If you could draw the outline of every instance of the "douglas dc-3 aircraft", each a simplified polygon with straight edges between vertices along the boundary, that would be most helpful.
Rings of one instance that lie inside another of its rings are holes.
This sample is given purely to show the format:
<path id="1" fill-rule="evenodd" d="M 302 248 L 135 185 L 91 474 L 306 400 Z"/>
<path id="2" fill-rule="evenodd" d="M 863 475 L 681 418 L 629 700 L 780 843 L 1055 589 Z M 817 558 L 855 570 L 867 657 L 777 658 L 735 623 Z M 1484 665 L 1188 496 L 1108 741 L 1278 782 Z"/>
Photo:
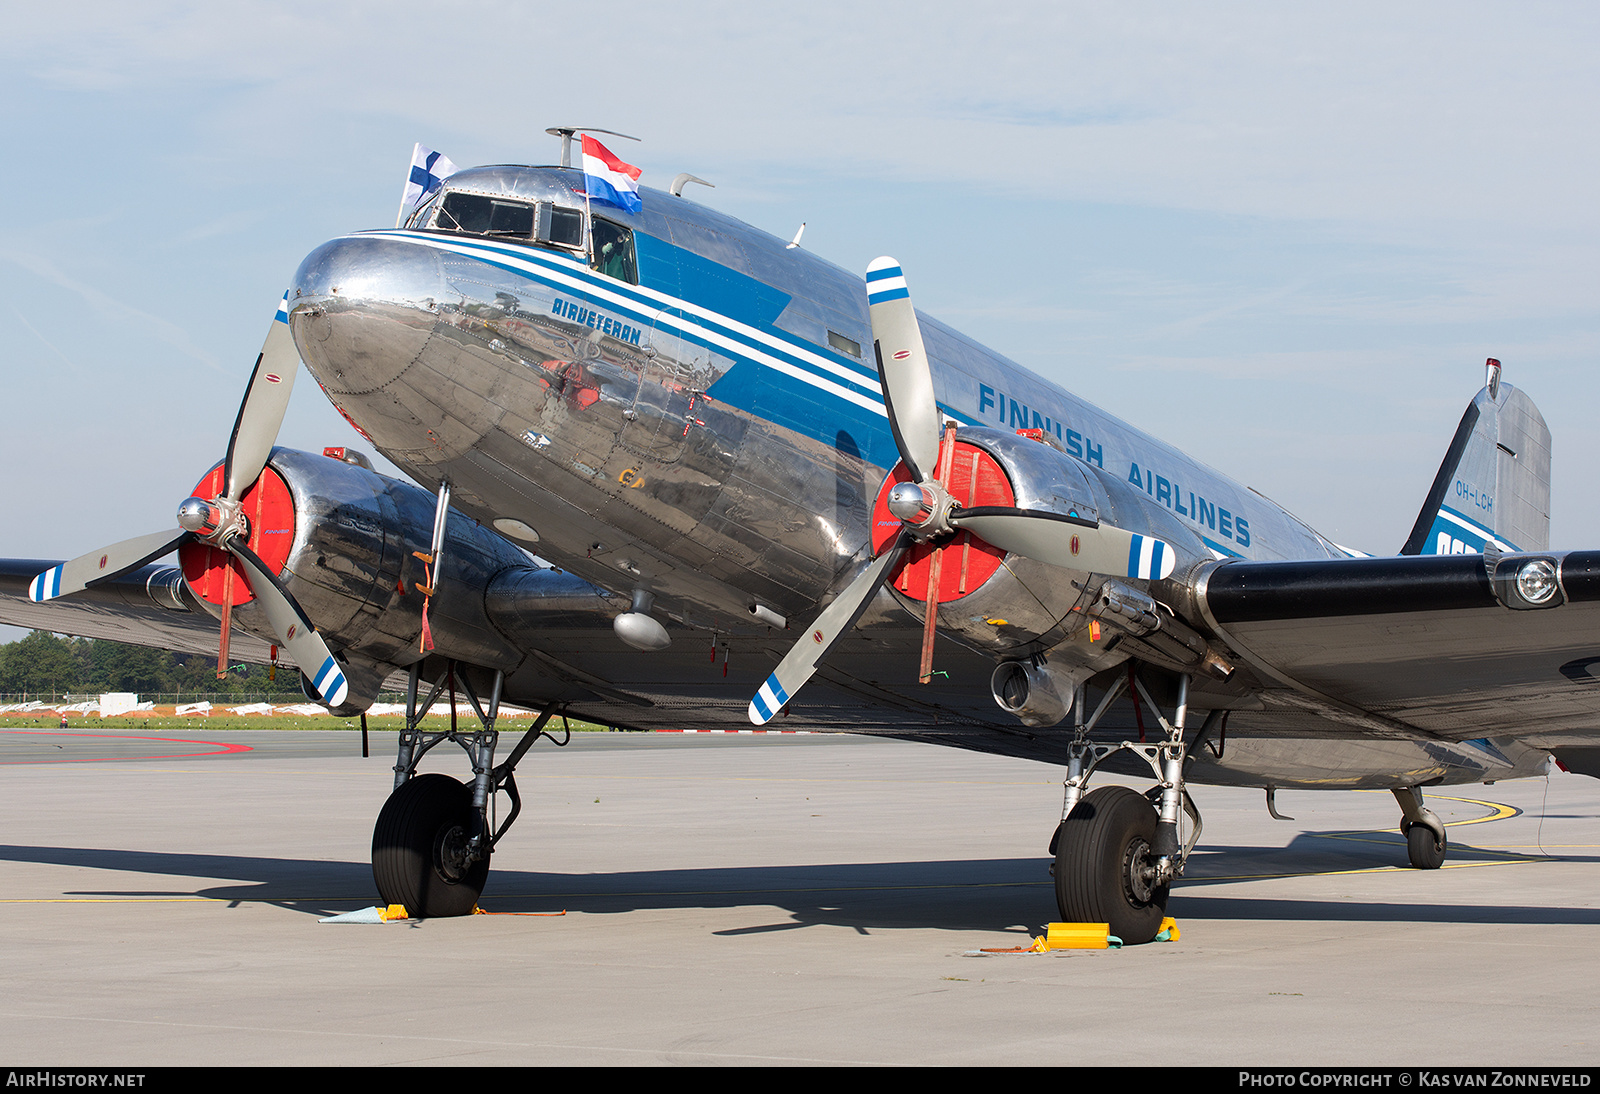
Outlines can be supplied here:
<path id="1" fill-rule="evenodd" d="M 272 642 L 300 667 L 307 693 L 339 712 L 363 712 L 389 678 L 405 678 L 410 716 L 372 846 L 379 895 L 428 917 L 470 913 L 485 883 L 491 852 L 521 808 L 513 772 L 538 732 L 497 760 L 495 718 L 502 700 L 536 707 L 633 729 L 763 725 L 897 736 L 1065 765 L 1065 802 L 1050 844 L 1060 916 L 1104 923 L 1128 943 L 1151 940 L 1201 827 L 1188 784 L 1310 789 L 1388 788 L 1398 800 L 1413 865 L 1439 867 L 1447 836 L 1420 788 L 1539 774 L 1553 754 L 1571 769 L 1600 774 L 1600 551 L 1549 551 L 1549 433 L 1535 405 L 1489 365 L 1398 557 L 1365 557 L 1335 545 L 1267 499 L 913 310 L 899 266 L 880 258 L 860 277 L 681 196 L 644 188 L 636 213 L 586 200 L 585 173 L 570 167 L 487 166 L 450 174 L 395 228 L 334 238 L 304 259 L 270 328 L 225 455 L 179 507 L 177 527 L 62 562 L 5 562 L 0 615 L 6 623 L 199 652 L 233 642 L 232 656 L 266 660 Z M 420 486 L 377 475 L 357 453 L 310 454 L 272 446 L 301 360 L 343 416 Z M 425 731 L 420 718 L 445 690 L 478 712 L 472 730 Z M 470 779 L 415 773 L 423 752 L 448 739 L 468 753 Z M 1099 770 L 1153 776 L 1150 792 L 1089 783 Z M 491 803 L 504 790 L 512 808 L 496 829 Z M 179 568 L 150 564 L 177 548 Z"/>

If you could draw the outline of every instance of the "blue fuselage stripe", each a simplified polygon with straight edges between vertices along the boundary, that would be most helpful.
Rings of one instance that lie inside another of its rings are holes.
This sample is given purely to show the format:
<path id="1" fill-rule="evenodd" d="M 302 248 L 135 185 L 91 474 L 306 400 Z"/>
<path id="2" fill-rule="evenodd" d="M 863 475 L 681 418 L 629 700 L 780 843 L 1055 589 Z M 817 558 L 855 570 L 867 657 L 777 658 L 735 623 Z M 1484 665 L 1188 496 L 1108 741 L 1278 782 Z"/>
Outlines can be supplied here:
<path id="1" fill-rule="evenodd" d="M 899 459 L 883 405 L 878 374 L 769 325 L 765 331 L 661 293 L 655 298 L 579 263 L 544 252 L 407 231 L 374 233 L 434 247 L 484 263 L 600 310 L 619 314 L 647 329 L 656 325 L 670 326 L 676 335 L 697 346 L 732 355 L 734 363 L 709 389 L 710 397 L 730 407 L 753 414 L 830 446 L 850 442 L 872 465 L 888 469 Z M 965 425 L 967 417 L 940 406 L 949 417 Z"/>
<path id="2" fill-rule="evenodd" d="M 765 339 L 757 339 L 755 327 L 663 292 L 650 296 L 627 284 L 592 271 L 582 264 L 530 249 L 518 249 L 410 232 L 385 233 L 436 247 L 472 258 L 566 294 L 582 293 L 586 303 L 598 308 L 621 311 L 648 329 L 664 311 L 677 311 L 679 316 L 665 316 L 664 321 L 678 329 L 685 325 L 701 327 L 714 334 L 740 342 L 754 356 L 771 356 L 829 382 L 851 384 L 867 397 L 878 396 L 881 388 L 875 371 L 769 325 L 759 332 Z M 541 271 L 581 282 L 578 289 L 539 276 Z M 689 330 L 680 330 L 681 335 L 700 346 L 715 348 Z"/>

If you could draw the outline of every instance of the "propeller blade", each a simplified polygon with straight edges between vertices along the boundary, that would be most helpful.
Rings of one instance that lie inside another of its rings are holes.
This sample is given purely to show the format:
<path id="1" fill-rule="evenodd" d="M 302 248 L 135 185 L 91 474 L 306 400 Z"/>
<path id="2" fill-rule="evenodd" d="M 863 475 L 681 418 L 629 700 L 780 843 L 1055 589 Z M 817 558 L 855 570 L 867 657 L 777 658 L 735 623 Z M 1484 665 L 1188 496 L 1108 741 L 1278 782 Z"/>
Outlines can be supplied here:
<path id="1" fill-rule="evenodd" d="M 1006 507 L 978 507 L 956 511 L 951 518 L 951 525 L 967 530 L 995 547 L 1053 565 L 1101 574 L 1146 579 L 1163 579 L 1172 573 L 1177 558 L 1173 548 L 1162 540 L 1094 521 L 1047 512 Z"/>
<path id="2" fill-rule="evenodd" d="M 169 553 L 190 537 L 191 533 L 179 528 L 123 541 L 60 564 L 36 576 L 28 589 L 32 602 L 42 603 L 89 587 L 94 584 L 117 577 Z"/>
<path id="3" fill-rule="evenodd" d="M 890 424 L 902 458 L 917 483 L 925 482 L 934 472 L 939 449 L 942 417 L 937 405 L 930 370 L 919 325 L 900 266 L 893 258 L 881 257 L 870 262 L 866 274 L 870 319 L 878 368 Z"/>
<path id="4" fill-rule="evenodd" d="M 839 638 L 855 624 L 886 578 L 889 571 L 902 555 L 909 541 L 909 536 L 902 532 L 895 543 L 861 572 L 819 616 L 812 625 L 809 637 L 797 641 L 750 702 L 747 714 L 754 725 L 764 725 L 777 715 L 814 673 L 817 665 Z"/>
<path id="5" fill-rule="evenodd" d="M 226 498 L 237 502 L 262 473 L 281 426 L 300 364 L 299 356 L 288 327 L 288 294 L 286 290 L 267 335 L 239 410 L 225 461 Z"/>
<path id="6" fill-rule="evenodd" d="M 248 573 L 252 590 L 266 613 L 274 631 L 326 703 L 335 707 L 342 705 L 348 693 L 347 681 L 340 665 L 299 605 L 255 553 L 241 543 L 230 539 L 225 545 L 239 560 Z"/>

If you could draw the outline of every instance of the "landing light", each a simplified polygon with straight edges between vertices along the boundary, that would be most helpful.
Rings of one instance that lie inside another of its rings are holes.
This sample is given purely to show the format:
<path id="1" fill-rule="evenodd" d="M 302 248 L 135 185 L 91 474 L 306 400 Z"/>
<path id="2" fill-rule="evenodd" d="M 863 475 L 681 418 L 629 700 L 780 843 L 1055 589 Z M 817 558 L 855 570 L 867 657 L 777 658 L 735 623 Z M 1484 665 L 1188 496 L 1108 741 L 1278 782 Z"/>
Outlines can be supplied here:
<path id="1" fill-rule="evenodd" d="M 1530 604 L 1539 605 L 1545 604 L 1556 594 L 1557 586 L 1556 570 L 1552 563 L 1544 559 L 1536 559 L 1526 563 L 1518 570 L 1516 578 L 1516 587 L 1520 596 Z"/>
<path id="2" fill-rule="evenodd" d="M 515 539 L 530 543 L 538 543 L 540 539 L 539 533 L 533 528 L 520 520 L 502 517 L 492 521 L 492 526 L 501 533 Z"/>

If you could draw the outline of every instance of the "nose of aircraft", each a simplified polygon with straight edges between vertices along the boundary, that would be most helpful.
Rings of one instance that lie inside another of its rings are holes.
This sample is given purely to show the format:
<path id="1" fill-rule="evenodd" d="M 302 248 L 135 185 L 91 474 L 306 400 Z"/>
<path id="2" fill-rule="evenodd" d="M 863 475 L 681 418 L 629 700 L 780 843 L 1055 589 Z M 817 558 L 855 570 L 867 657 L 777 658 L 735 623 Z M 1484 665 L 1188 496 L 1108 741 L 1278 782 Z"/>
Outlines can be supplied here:
<path id="1" fill-rule="evenodd" d="M 433 331 L 439 301 L 447 291 L 438 252 L 402 239 L 374 235 L 343 237 L 321 245 L 304 259 L 293 279 L 289 295 L 290 326 L 302 359 L 331 397 L 377 390 L 390 384 L 415 361 Z"/>

